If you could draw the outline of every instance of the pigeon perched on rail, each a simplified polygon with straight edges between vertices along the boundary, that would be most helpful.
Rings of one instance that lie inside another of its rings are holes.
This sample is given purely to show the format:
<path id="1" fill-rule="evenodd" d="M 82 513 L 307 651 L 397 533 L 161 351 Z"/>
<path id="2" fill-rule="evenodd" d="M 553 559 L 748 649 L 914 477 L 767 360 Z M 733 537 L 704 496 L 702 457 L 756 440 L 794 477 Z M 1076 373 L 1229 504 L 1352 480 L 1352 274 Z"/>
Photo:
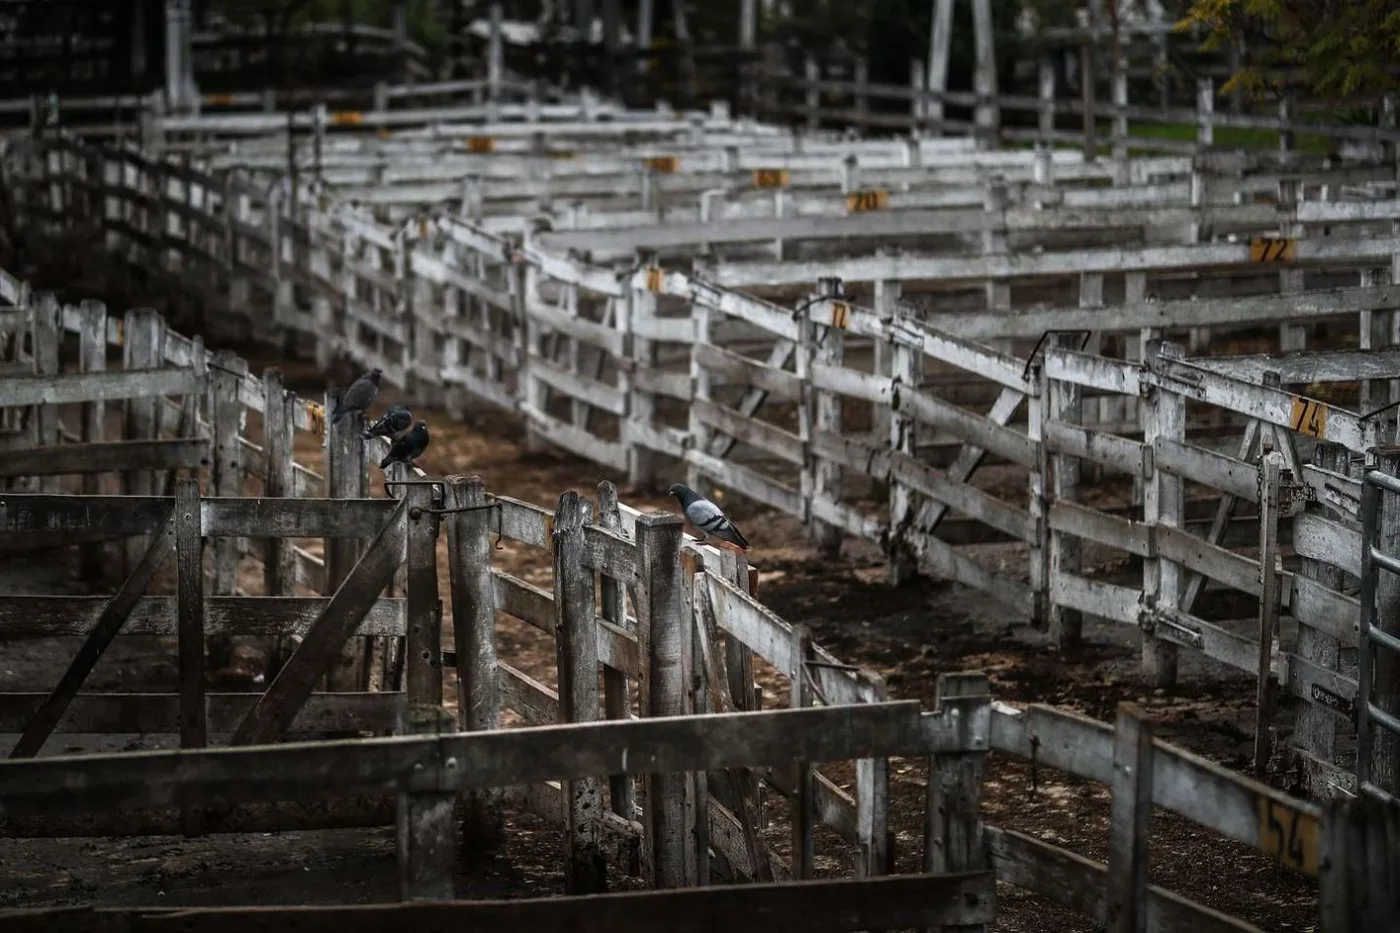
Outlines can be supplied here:
<path id="1" fill-rule="evenodd" d="M 412 412 L 406 407 L 401 405 L 397 405 L 390 408 L 377 420 L 363 432 L 363 438 L 368 439 L 379 436 L 392 437 L 409 428 L 413 422 Z"/>
<path id="2" fill-rule="evenodd" d="M 674 484 L 668 491 L 680 502 L 686 518 L 699 530 L 706 541 L 713 540 L 724 546 L 743 551 L 749 550 L 749 542 L 717 505 L 683 484 Z"/>
<path id="3" fill-rule="evenodd" d="M 342 417 L 352 411 L 365 412 L 370 408 L 378 394 L 379 382 L 383 370 L 376 367 L 367 373 L 357 378 L 342 394 L 338 400 L 331 416 L 332 423 L 338 423 Z"/>
<path id="4" fill-rule="evenodd" d="M 381 462 L 380 469 L 387 469 L 392 462 L 402 462 L 410 464 L 426 450 L 430 439 L 426 421 L 418 420 L 411 429 L 394 440 L 388 453 Z"/>

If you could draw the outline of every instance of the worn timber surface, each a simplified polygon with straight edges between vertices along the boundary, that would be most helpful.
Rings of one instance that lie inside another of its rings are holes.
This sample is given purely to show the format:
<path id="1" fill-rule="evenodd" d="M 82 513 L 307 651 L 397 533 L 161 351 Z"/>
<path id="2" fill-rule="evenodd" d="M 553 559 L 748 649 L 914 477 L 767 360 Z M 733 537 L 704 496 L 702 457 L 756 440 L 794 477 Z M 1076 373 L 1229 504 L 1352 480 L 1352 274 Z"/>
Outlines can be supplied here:
<path id="1" fill-rule="evenodd" d="M 731 497 L 724 505 L 754 543 L 753 562 L 761 571 L 760 599 L 781 616 L 810 625 L 817 642 L 841 658 L 885 673 L 892 697 L 932 701 L 938 673 L 978 668 L 987 671 L 1000 701 L 1056 703 L 1110 722 L 1118 700 L 1136 700 L 1161 721 L 1160 736 L 1237 769 L 1245 764 L 1252 727 L 1252 684 L 1183 652 L 1181 686 L 1159 696 L 1137 684 L 1136 632 L 1085 622 L 1086 651 L 1077 659 L 1058 658 L 1026 624 L 977 593 L 935 584 L 894 591 L 885 586 L 882 556 L 866 545 L 847 542 L 838 561 L 820 562 L 795 522 Z M 277 835 L 239 834 L 188 841 L 179 838 L 0 840 L 6 907 L 99 903 L 121 906 L 378 902 L 396 897 L 392 830 L 383 827 Z M 1151 881 L 1212 907 L 1228 910 L 1264 929 L 1305 929 L 1316 922 L 1313 886 L 1260 855 L 1161 811 L 1154 814 Z M 567 488 L 589 496 L 600 478 L 621 480 L 588 463 L 556 453 L 525 455 L 517 446 L 519 427 L 493 414 L 473 414 L 465 425 L 452 423 L 444 411 L 424 410 L 435 440 L 422 466 L 434 474 L 479 472 L 490 490 L 535 503 L 552 503 Z M 987 763 L 987 821 L 1050 841 L 1097 861 L 1106 861 L 1108 790 L 1041 767 L 1034 777 L 1028 763 L 993 754 Z M 563 893 L 562 834 L 529 815 L 512 810 L 505 858 L 466 868 L 457 883 L 464 897 L 513 897 Z M 1001 886 L 998 930 L 1008 933 L 1089 933 L 1091 921 L 1044 898 Z M 153 656 L 154 639 L 118 639 L 94 674 L 88 689 L 112 689 L 138 670 L 149 675 L 151 690 L 174 684 L 173 643 Z M 924 767 L 914 762 L 895 762 L 891 783 L 897 871 L 917 870 Z M 529 676 L 555 687 L 553 640 L 524 623 L 503 619 L 498 624 L 499 656 Z M 56 683 L 62 662 L 46 661 L 39 642 L 22 642 L 0 660 L 0 690 L 33 689 L 36 674 Z M 549 555 L 508 541 L 491 555 L 495 566 L 536 585 L 549 586 Z M 815 869 L 819 878 L 850 874 L 853 854 L 824 827 L 817 832 Z M 62 735 L 46 751 L 159 747 L 153 737 Z M 768 843 L 785 856 L 788 843 L 785 802 L 770 792 Z M 212 673 L 218 690 L 250 689 L 242 670 L 257 668 L 236 658 L 229 670 Z M 1137 571 L 1086 548 L 1085 566 L 1108 576 Z M 289 384 L 313 398 L 319 375 L 285 362 Z M 787 684 L 759 663 L 766 705 L 783 702 Z M 1013 545 L 983 545 L 968 551 L 991 566 L 1014 555 Z M 987 489 L 1024 483 L 1024 475 L 993 467 L 983 476 Z M 297 460 L 315 468 L 321 454 L 304 432 L 298 434 Z M 662 496 L 623 492 L 624 502 L 644 508 L 671 508 Z M 829 768 L 824 773 L 849 788 L 854 768 Z M 1103 505 L 1125 493 L 1105 486 Z M 262 571 L 249 562 L 243 570 L 256 583 Z M 442 579 L 446 580 L 446 547 L 440 553 Z M 376 475 L 370 494 L 383 495 Z M 42 592 L 64 592 L 44 581 Z M 399 400 L 386 390 L 383 404 Z"/>

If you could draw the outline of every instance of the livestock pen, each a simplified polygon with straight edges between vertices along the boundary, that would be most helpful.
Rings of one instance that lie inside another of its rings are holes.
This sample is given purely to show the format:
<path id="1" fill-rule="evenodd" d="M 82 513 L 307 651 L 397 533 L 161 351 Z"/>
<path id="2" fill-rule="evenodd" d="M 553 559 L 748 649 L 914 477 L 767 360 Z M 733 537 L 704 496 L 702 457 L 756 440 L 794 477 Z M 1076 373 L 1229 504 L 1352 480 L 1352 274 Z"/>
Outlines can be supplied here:
<path id="1" fill-rule="evenodd" d="M 518 244 L 468 221 L 443 215 L 389 229 L 328 199 L 268 201 L 215 173 L 126 151 L 73 150 L 55 142 L 28 202 L 37 234 L 75 230 L 85 216 L 137 265 L 158 271 L 208 327 L 250 328 L 286 343 L 295 334 L 324 362 L 346 354 L 418 398 L 468 410 L 485 400 L 523 415 L 536 445 L 568 448 L 641 486 L 678 469 L 814 527 L 829 553 L 843 538 L 875 544 L 896 576 L 919 568 L 984 591 L 1053 630 L 1055 645 L 1074 651 L 1078 612 L 1141 631 L 1145 673 L 1165 685 L 1175 677 L 1178 646 L 1250 671 L 1266 710 L 1276 691 L 1305 694 L 1303 710 L 1348 721 L 1372 705 L 1347 668 L 1321 680 L 1292 622 L 1349 646 L 1370 644 L 1343 621 L 1361 610 L 1341 580 L 1310 586 L 1308 574 L 1278 572 L 1267 543 L 1325 536 L 1302 558 L 1362 570 L 1362 537 L 1342 534 L 1360 513 L 1348 510 L 1349 470 L 1292 466 L 1318 438 L 1363 456 L 1392 430 L 1392 416 L 1347 410 L 1306 385 L 1362 381 L 1378 400 L 1389 386 L 1388 354 L 1321 351 L 1233 359 L 1184 353 L 1142 327 L 1173 331 L 1334 316 L 1370 340 L 1388 310 L 1389 286 L 1358 278 L 1396 252 L 1391 238 L 1279 236 L 1280 208 L 1238 211 L 1232 222 L 1246 239 L 1145 249 L 1124 276 L 1126 326 L 1102 302 L 1103 280 L 1124 272 L 1110 252 L 1053 246 L 1027 265 L 997 258 L 1011 232 L 992 200 L 986 228 L 973 236 L 975 256 L 929 260 L 830 258 L 768 265 L 741 291 L 669 264 L 614 269 L 568 256 L 544 233 Z M 1315 826 L 1319 811 L 1227 774 L 1219 779 L 1245 789 L 1228 815 L 1192 809 L 1165 789 L 1152 800 L 1306 869 L 1310 842 L 1292 843 L 1286 825 Z M 996 321 L 1057 312 L 1011 304 L 1017 277 L 1087 269 L 1079 278 L 1082 307 L 1059 309 L 1139 340 L 1106 355 L 1076 336 L 999 335 Z M 991 705 L 988 747 L 1098 780 L 1113 774 L 1112 742 L 1101 729 L 1071 716 L 1063 752 L 1051 753 L 1053 725 L 1012 732 L 1035 717 Z M 1002 342 L 992 346 L 893 300 L 904 283 L 967 280 L 987 312 L 950 312 Z M 1191 279 L 1229 295 L 1244 273 L 1296 290 L 1300 264 L 1333 287 L 1277 297 L 1148 300 L 1146 283 Z M 861 798 L 813 777 L 810 805 L 848 844 L 861 845 Z M 925 856 L 924 871 L 993 866 L 1006 881 L 1027 850 L 985 830 L 988 847 L 970 843 L 965 857 Z M 1110 543 L 1143 560 L 1139 580 L 1091 572 L 1076 560 L 1077 538 Z M 1174 237 L 1172 227 L 1216 219 L 1189 202 L 1174 215 L 1103 222 L 1106 236 Z M 1286 482 L 1276 457 L 1254 462 L 1254 446 L 1229 457 L 1210 444 L 1212 430 L 1268 437 L 1293 472 Z M 1077 462 L 1126 473 L 1119 501 L 1084 503 Z M 897 744 L 864 748 L 846 758 L 969 756 L 976 748 Z M 1296 504 L 1232 519 L 1230 498 L 1304 501 L 1308 477 L 1316 495 L 1302 522 Z M 1388 202 L 1318 214 L 1329 225 L 1390 223 Z M 755 865 L 740 817 L 719 823 L 710 812 L 708 851 L 721 852 L 716 826 L 740 826 L 729 866 Z M 976 542 L 1023 540 L 1019 568 L 978 559 Z M 1387 166 L 1329 172 L 1320 165 L 1312 184 L 1332 186 L 1383 179 Z M 551 709 L 534 686 L 505 674 L 498 683 L 537 718 Z M 767 634 L 769 667 L 794 674 L 791 627 Z M 1312 790 L 1357 789 L 1350 761 L 1314 756 L 1335 766 Z M 1193 571 L 1216 582 L 1212 611 L 1181 601 Z M 553 763 L 570 786 L 624 771 L 611 759 L 587 775 Z M 1231 588 L 1258 602 L 1254 639 L 1241 634 L 1240 604 Z M 773 766 L 758 760 L 677 760 L 679 769 Z M 1004 486 L 976 482 L 996 461 L 1025 468 Z M 1073 890 L 1072 904 L 1093 917 L 1118 902 Z M 1064 894 L 1041 869 L 1022 873 L 1020 887 Z M 1210 174 L 1211 161 L 1153 169 L 1188 177 Z M 717 263 L 714 274 L 755 277 L 755 263 Z M 800 801 L 804 787 L 772 769 L 768 778 Z M 949 228 L 922 217 L 912 235 L 947 236 Z M 1190 512 L 1184 481 L 1214 492 Z M 860 282 L 875 282 L 873 308 L 861 306 Z M 938 853 L 923 819 L 916 847 Z M 951 510 L 968 516 L 954 533 L 941 519 Z M 1197 788 L 1210 767 L 1189 758 Z M 957 369 L 973 376 L 962 383 L 935 377 Z M 811 750 L 784 748 L 772 754 L 785 760 Z M 791 308 L 780 288 L 806 293 Z M 133 183 L 155 197 L 121 195 Z M 807 699 L 836 702 L 823 686 Z M 951 922 L 911 915 L 910 925 Z M 724 588 L 706 578 L 704 598 Z M 844 282 L 817 281 L 833 268 Z"/>

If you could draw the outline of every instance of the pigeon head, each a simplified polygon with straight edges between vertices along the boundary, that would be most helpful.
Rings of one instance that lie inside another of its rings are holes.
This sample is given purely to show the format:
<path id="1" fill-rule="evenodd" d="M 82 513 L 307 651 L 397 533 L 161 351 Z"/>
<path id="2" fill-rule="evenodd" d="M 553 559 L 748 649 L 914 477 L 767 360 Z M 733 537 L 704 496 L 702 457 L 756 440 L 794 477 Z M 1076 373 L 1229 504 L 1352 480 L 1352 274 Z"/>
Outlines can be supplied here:
<path id="1" fill-rule="evenodd" d="M 382 374 L 382 369 L 378 367 L 374 367 L 367 375 L 367 378 L 376 385 L 378 385 Z"/>
<path id="2" fill-rule="evenodd" d="M 683 484 L 673 484 L 669 490 L 669 494 L 678 499 L 683 508 L 701 497 L 689 487 Z"/>
<path id="3" fill-rule="evenodd" d="M 427 421 L 419 419 L 414 425 L 414 430 L 426 430 L 427 427 L 426 422 Z"/>

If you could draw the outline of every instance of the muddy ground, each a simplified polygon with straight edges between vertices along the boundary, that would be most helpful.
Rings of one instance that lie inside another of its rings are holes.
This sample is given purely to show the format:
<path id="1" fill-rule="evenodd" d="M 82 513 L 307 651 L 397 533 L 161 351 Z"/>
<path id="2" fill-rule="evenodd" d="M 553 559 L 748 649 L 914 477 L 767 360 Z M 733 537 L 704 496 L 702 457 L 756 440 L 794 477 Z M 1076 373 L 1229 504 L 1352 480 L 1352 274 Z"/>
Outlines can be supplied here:
<path id="1" fill-rule="evenodd" d="M 1135 631 L 1088 621 L 1083 651 L 1062 657 L 1031 626 L 984 595 L 956 585 L 927 581 L 898 589 L 887 586 L 882 556 L 873 545 L 847 540 L 837 561 L 820 560 L 795 521 L 734 498 L 724 504 L 753 541 L 752 563 L 760 569 L 761 600 L 784 618 L 809 625 L 817 640 L 840 657 L 884 674 L 893 696 L 932 704 L 940 672 L 986 671 L 997 699 L 1013 703 L 1046 702 L 1110 721 L 1119 700 L 1135 700 L 1150 711 L 1165 738 L 1237 770 L 1247 767 L 1254 721 L 1252 680 L 1183 651 L 1178 686 L 1150 691 L 1139 682 Z M 393 831 L 387 828 L 184 838 L 0 840 L 0 907 L 76 904 L 151 905 L 277 904 L 392 901 L 397 892 Z M 1310 930 L 1316 914 L 1315 885 L 1252 850 L 1160 810 L 1152 820 L 1151 881 L 1268 930 Z M 479 473 L 492 491 L 551 506 L 570 487 L 590 496 L 604 473 L 590 463 L 559 453 L 524 454 L 519 424 L 496 413 L 479 412 L 456 424 L 442 411 L 427 411 L 435 440 L 421 465 L 432 474 Z M 993 753 L 987 757 L 983 805 L 988 823 L 1020 830 L 1100 861 L 1105 860 L 1110 796 L 1105 787 Z M 464 897 L 519 897 L 562 892 L 561 834 L 530 815 L 513 813 L 505 852 L 464 865 L 458 891 Z M 174 684 L 174 657 L 148 639 L 119 639 L 91 677 L 87 690 L 171 689 Z M 897 871 L 915 871 L 920 865 L 924 766 L 919 762 L 896 761 L 892 789 Z M 55 684 L 74 647 L 73 640 L 8 644 L 0 657 L 0 690 L 38 690 Z M 1019 933 L 1070 933 L 1093 930 L 1091 921 L 1047 900 L 1001 885 L 998 930 Z M 555 683 L 553 642 L 524 624 L 503 617 L 499 625 L 500 657 L 541 681 Z M 42 555 L 30 561 L 10 560 L 0 583 L 13 592 L 73 591 L 63 563 Z M 156 737 L 63 735 L 51 740 L 45 753 L 159 747 Z M 502 569 L 543 584 L 550 578 L 544 554 L 509 544 L 492 555 Z M 826 875 L 850 874 L 851 854 L 825 830 L 818 838 L 819 871 Z M 303 365 L 285 364 L 291 386 L 311 397 L 320 377 Z M 770 794 L 770 841 L 780 853 L 788 849 L 781 805 Z M 640 507 L 668 506 L 656 490 L 624 490 L 624 500 Z M 977 557 L 995 564 L 1015 562 L 1011 545 L 984 545 Z M 770 672 L 760 672 L 768 705 L 781 705 L 786 687 Z M 219 689 L 252 688 L 237 660 Z M 310 438 L 300 437 L 298 460 L 312 463 L 320 454 Z M 829 773 L 840 783 L 851 777 L 838 767 Z M 245 578 L 256 585 L 258 570 L 250 563 Z"/>

